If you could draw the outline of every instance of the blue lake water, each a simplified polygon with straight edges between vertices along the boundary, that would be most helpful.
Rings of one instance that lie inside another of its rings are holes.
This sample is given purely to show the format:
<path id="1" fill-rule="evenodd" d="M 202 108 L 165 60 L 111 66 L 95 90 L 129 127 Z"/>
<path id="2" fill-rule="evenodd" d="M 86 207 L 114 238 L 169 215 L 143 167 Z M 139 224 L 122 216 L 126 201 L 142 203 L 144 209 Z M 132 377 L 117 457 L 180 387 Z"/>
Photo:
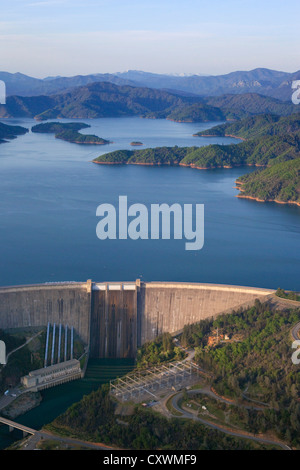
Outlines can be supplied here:
<path id="1" fill-rule="evenodd" d="M 141 140 L 145 147 L 207 145 L 211 143 L 231 143 L 239 141 L 229 138 L 195 138 L 192 134 L 215 124 L 179 123 L 163 120 L 150 120 L 135 118 L 112 118 L 80 121 L 89 123 L 92 127 L 81 132 L 96 134 L 115 143 L 103 146 L 76 145 L 56 139 L 51 135 L 29 133 L 0 146 L 0 285 L 22 284 L 58 281 L 84 281 L 89 278 L 96 281 L 143 280 L 187 281 L 243 285 L 299 290 L 300 258 L 300 207 L 258 202 L 236 198 L 235 179 L 242 174 L 253 170 L 249 168 L 222 169 L 202 171 L 184 167 L 110 166 L 93 164 L 91 160 L 101 154 L 118 149 L 132 149 L 130 141 Z M 185 240 L 99 240 L 96 235 L 96 209 L 99 204 L 106 203 L 117 205 L 119 195 L 127 195 L 129 204 L 176 203 L 205 204 L 205 241 L 201 251 L 185 251 Z M 30 119 L 10 119 L 9 123 L 30 127 L 37 123 Z"/>

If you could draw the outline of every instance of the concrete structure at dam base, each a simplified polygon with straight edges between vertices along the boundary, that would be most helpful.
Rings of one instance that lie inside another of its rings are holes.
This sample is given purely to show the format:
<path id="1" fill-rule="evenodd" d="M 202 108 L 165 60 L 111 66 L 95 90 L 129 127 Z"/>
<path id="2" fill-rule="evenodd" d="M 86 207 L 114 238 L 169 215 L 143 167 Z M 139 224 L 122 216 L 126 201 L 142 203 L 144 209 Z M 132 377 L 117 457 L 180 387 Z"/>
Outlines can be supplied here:
<path id="1" fill-rule="evenodd" d="M 32 391 L 38 391 L 68 382 L 77 379 L 82 378 L 82 372 L 80 366 L 80 362 L 75 359 L 67 361 L 53 365 L 29 372 L 29 374 L 21 378 L 21 383 L 25 389 Z"/>
<path id="2" fill-rule="evenodd" d="M 134 358 L 138 347 L 165 332 L 173 334 L 179 333 L 185 325 L 195 323 L 207 318 L 214 318 L 221 314 L 227 313 L 254 305 L 256 298 L 263 302 L 274 296 L 275 290 L 248 287 L 210 284 L 171 282 L 142 282 L 138 279 L 134 282 L 88 282 L 63 282 L 4 287 L 0 288 L 0 329 L 6 329 L 45 326 L 49 323 L 71 325 L 89 349 L 89 356 L 93 358 Z"/>

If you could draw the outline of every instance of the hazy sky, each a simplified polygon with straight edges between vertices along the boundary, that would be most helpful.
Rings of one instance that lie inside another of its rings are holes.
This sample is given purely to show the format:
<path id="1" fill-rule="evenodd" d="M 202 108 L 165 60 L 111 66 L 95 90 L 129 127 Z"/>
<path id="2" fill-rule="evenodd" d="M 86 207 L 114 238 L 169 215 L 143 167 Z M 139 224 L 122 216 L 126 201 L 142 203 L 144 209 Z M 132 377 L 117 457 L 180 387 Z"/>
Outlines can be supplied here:
<path id="1" fill-rule="evenodd" d="M 248 70 L 258 67 L 263 67 L 292 72 L 300 69 L 300 0 L 294 0 L 150 0 L 39 0 L 0 0 L 0 71 L 19 72 L 38 77 L 124 71 L 130 69 L 141 70 L 158 73 L 191 73 L 216 74 L 226 73 L 236 70 Z"/>

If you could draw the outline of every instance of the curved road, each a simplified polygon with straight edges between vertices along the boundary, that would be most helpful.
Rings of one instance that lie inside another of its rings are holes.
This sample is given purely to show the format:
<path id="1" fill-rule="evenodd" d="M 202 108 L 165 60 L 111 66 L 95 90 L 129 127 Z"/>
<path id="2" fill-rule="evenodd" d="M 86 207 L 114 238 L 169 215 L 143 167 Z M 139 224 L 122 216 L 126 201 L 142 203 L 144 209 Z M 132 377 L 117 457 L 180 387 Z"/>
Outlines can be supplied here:
<path id="1" fill-rule="evenodd" d="M 173 396 L 172 401 L 172 406 L 183 415 L 182 418 L 187 418 L 196 421 L 200 422 L 205 425 L 229 435 L 240 438 L 248 439 L 262 443 L 266 444 L 279 446 L 285 450 L 291 450 L 291 448 L 284 444 L 278 442 L 263 438 L 256 437 L 252 435 L 246 435 L 241 432 L 237 432 L 231 431 L 219 425 L 208 422 L 181 408 L 178 404 L 179 399 L 183 397 L 183 393 L 181 392 Z M 194 394 L 200 391 L 196 390 L 186 392 L 189 394 Z"/>
<path id="2" fill-rule="evenodd" d="M 300 322 L 296 324 L 293 328 L 291 332 L 292 336 L 294 340 L 298 340 L 300 339 L 299 335 L 300 331 Z"/>
<path id="3" fill-rule="evenodd" d="M 11 351 L 6 357 L 6 364 L 3 365 L 3 369 L 4 368 L 8 361 L 9 357 L 17 351 L 21 349 L 31 342 L 33 339 L 40 335 L 41 335 L 42 331 L 40 331 L 32 337 L 30 338 L 24 343 L 20 346 Z"/>

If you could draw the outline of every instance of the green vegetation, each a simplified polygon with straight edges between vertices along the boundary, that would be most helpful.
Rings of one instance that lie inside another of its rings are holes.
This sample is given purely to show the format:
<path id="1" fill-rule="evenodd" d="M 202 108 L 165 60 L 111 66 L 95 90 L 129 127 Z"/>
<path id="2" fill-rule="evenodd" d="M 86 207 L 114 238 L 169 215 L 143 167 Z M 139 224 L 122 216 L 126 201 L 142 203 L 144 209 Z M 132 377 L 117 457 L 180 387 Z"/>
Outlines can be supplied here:
<path id="1" fill-rule="evenodd" d="M 300 158 L 275 164 L 270 167 L 263 170 L 242 176 L 237 181 L 241 192 L 239 197 L 249 197 L 256 198 L 263 201 L 276 201 L 286 203 L 295 203 L 300 204 Z"/>
<path id="2" fill-rule="evenodd" d="M 227 120 L 235 120 L 244 119 L 245 117 L 263 114 L 275 114 L 281 116 L 288 116 L 294 113 L 299 113 L 299 109 L 297 105 L 293 105 L 290 101 L 286 102 L 256 93 L 244 93 L 242 94 L 228 94 L 206 98 L 205 97 L 205 102 L 210 106 L 216 107 L 221 109 L 226 117 Z"/>
<path id="3" fill-rule="evenodd" d="M 264 167 L 260 170 L 237 178 L 237 185 L 241 192 L 238 196 L 252 198 L 262 201 L 274 201 L 284 203 L 300 203 L 300 114 L 296 113 L 286 117 L 281 117 L 274 115 L 263 115 L 247 118 L 235 123 L 229 123 L 215 127 L 207 131 L 200 132 L 196 135 L 213 135 L 217 136 L 232 135 L 250 140 L 237 144 L 225 145 L 209 145 L 205 147 L 162 147 L 132 151 L 122 150 L 105 154 L 95 159 L 94 163 L 108 163 L 158 165 L 181 165 L 201 169 L 226 168 L 246 165 Z"/>
<path id="4" fill-rule="evenodd" d="M 33 117 L 39 120 L 44 120 L 62 118 L 72 119 L 133 116 L 139 116 L 147 118 L 164 118 L 180 121 L 208 121 L 238 119 L 257 114 L 268 113 L 284 116 L 298 111 L 297 106 L 290 102 L 286 103 L 273 98 L 252 93 L 219 96 L 204 98 L 190 94 L 186 95 L 160 89 L 124 85 L 120 86 L 113 83 L 99 82 L 72 88 L 57 94 L 33 96 L 8 96 L 6 106 L 0 106 L 0 118 L 17 117 Z M 78 83 L 81 81 L 77 78 Z"/>
<path id="5" fill-rule="evenodd" d="M 199 323 L 190 325 L 185 325 L 183 331 L 182 335 L 180 337 L 180 342 L 183 347 L 191 348 L 195 348 L 200 346 L 203 347 L 207 344 L 207 336 L 211 329 L 211 320 L 205 319 Z"/>
<path id="6" fill-rule="evenodd" d="M 300 147 L 298 141 L 293 137 L 280 137 L 276 136 L 272 137 L 267 136 L 238 144 L 226 145 L 210 145 L 206 147 L 202 147 L 193 151 L 189 151 L 186 156 L 180 163 L 203 168 L 230 167 L 236 166 L 249 165 L 266 166 L 275 162 L 289 160 L 298 156 Z"/>
<path id="7" fill-rule="evenodd" d="M 109 141 L 99 137 L 95 135 L 84 135 L 74 131 L 70 130 L 67 130 L 55 135 L 56 138 L 70 142 L 74 143 L 83 144 L 98 144 L 102 145 L 111 143 Z"/>
<path id="8" fill-rule="evenodd" d="M 267 114 L 249 117 L 240 121 L 232 123 L 228 123 L 216 126 L 211 129 L 199 132 L 194 135 L 199 136 L 204 136 L 208 135 L 213 136 L 218 136 L 233 135 L 245 139 L 251 138 L 251 139 L 269 135 L 271 136 L 278 135 L 287 136 L 285 135 L 297 133 L 299 138 L 300 124 L 300 114 L 299 113 L 286 117 L 281 117 L 277 115 Z"/>
<path id="9" fill-rule="evenodd" d="M 5 366 L 0 366 L 0 392 L 2 393 L 10 386 L 16 386 L 19 382 L 21 377 L 27 374 L 32 370 L 43 367 L 45 344 L 45 331 L 40 336 L 36 337 L 33 341 L 17 351 L 10 356 L 8 362 Z M 7 349 L 5 354 L 7 354 L 25 343 L 27 339 L 35 334 L 32 332 L 11 334 L 0 330 L 0 340 L 4 341 Z"/>
<path id="10" fill-rule="evenodd" d="M 296 448 L 300 448 L 299 432 L 300 408 L 298 392 L 300 381 L 298 367 L 291 362 L 291 349 L 290 330 L 300 319 L 300 310 L 289 310 L 278 312 L 257 300 L 252 308 L 221 316 L 216 319 L 207 319 L 197 324 L 185 326 L 181 339 L 182 344 L 196 347 L 196 360 L 200 366 L 213 374 L 213 386 L 219 394 L 234 398 L 236 405 L 223 403 L 213 398 L 198 394 L 192 399 L 185 393 L 182 401 L 193 401 L 190 407 L 205 419 L 231 427 L 236 427 L 255 434 L 268 433 Z M 213 449 L 250 449 L 266 447 L 245 439 L 237 439 L 193 421 L 176 418 L 167 419 L 150 408 L 145 408 L 140 405 L 131 405 L 131 412 L 119 414 L 123 408 L 109 395 L 109 385 L 106 384 L 74 404 L 51 424 L 46 426 L 49 430 L 59 434 L 107 444 L 129 449 L 175 449 L 180 450 Z M 167 359 L 167 352 L 173 349 L 171 336 L 167 334 L 139 349 L 138 365 L 156 364 Z M 230 342 L 222 342 L 212 347 L 207 346 L 207 339 L 212 330 L 217 328 L 231 338 Z M 267 404 L 254 409 L 250 398 Z M 168 406 L 172 409 L 169 401 Z"/>
<path id="11" fill-rule="evenodd" d="M 80 402 L 73 405 L 62 415 L 56 418 L 54 422 L 46 426 L 51 432 L 115 446 L 127 449 L 150 449 L 189 450 L 220 449 L 233 450 L 261 448 L 265 447 L 243 439 L 237 439 L 189 420 L 183 420 L 178 418 L 167 419 L 151 409 L 142 407 L 137 405 L 131 415 L 123 416 L 121 421 L 116 412 L 116 403 L 109 397 L 109 385 L 105 385 L 83 398 Z"/>
<path id="12" fill-rule="evenodd" d="M 300 295 L 297 294 L 297 293 L 290 291 L 292 292 L 285 292 L 283 289 L 279 288 L 278 288 L 276 292 L 276 295 L 279 297 L 290 300 L 296 301 L 300 301 Z"/>
<path id="13" fill-rule="evenodd" d="M 0 143 L 4 143 L 7 142 L 7 139 L 13 139 L 20 135 L 23 135 L 28 132 L 28 129 L 20 126 L 13 126 L 1 123 L 0 124 Z"/>
<path id="14" fill-rule="evenodd" d="M 288 116 L 299 111 L 296 105 L 289 102 L 283 102 L 277 99 L 253 93 L 246 93 L 244 94 L 231 94 L 213 97 L 204 98 L 200 103 L 186 104 L 161 112 L 152 113 L 147 117 L 160 118 L 167 118 L 175 121 L 192 122 L 198 122 L 230 120 L 238 120 L 253 116 L 264 114 L 272 114 L 278 116 Z"/>
<path id="15" fill-rule="evenodd" d="M 200 366 L 214 374 L 214 387 L 220 395 L 240 400 L 245 396 L 268 405 L 263 408 L 263 413 L 254 413 L 249 416 L 246 423 L 248 430 L 254 433 L 271 431 L 280 438 L 300 449 L 299 430 L 300 415 L 299 392 L 300 378 L 298 366 L 293 364 L 291 358 L 291 346 L 290 333 L 291 329 L 300 319 L 300 310 L 290 310 L 279 312 L 273 310 L 266 304 L 262 304 L 257 300 L 255 306 L 245 311 L 239 311 L 229 315 L 224 315 L 211 322 L 211 328 L 218 328 L 229 336 L 239 338 L 235 341 L 220 343 L 214 347 L 196 347 L 196 360 Z M 198 336 L 199 326 L 191 327 L 189 336 L 193 339 L 193 335 Z"/>
<path id="16" fill-rule="evenodd" d="M 51 122 L 46 122 L 48 123 L 44 123 L 33 126 L 31 130 L 35 133 L 50 133 L 59 134 L 62 132 L 69 130 L 74 131 L 78 131 L 84 128 L 86 128 L 91 127 L 87 124 L 78 122 L 69 123 Z"/>
<path id="17" fill-rule="evenodd" d="M 32 127 L 32 132 L 39 133 L 54 133 L 56 138 L 64 140 L 69 142 L 81 144 L 107 144 L 110 142 L 106 140 L 94 135 L 88 135 L 80 134 L 78 131 L 83 128 L 87 128 L 91 126 L 84 123 L 64 123 L 50 122 L 36 125 Z"/>
<path id="18" fill-rule="evenodd" d="M 89 450 L 89 448 L 84 446 L 85 445 L 74 444 L 62 442 L 56 439 L 47 439 L 43 438 L 37 445 L 37 449 L 47 451 L 65 450 L 69 451 L 70 450 Z"/>
<path id="19" fill-rule="evenodd" d="M 222 148 L 211 148 L 208 152 L 218 154 L 217 161 L 227 161 L 229 166 L 240 163 L 270 167 L 250 174 L 244 175 L 237 179 L 237 183 L 241 192 L 239 197 L 248 197 L 263 201 L 274 201 L 284 203 L 300 203 L 300 114 L 296 113 L 286 117 L 281 117 L 273 115 L 264 115 L 247 118 L 238 122 L 214 127 L 208 131 L 203 131 L 196 134 L 200 136 L 209 135 L 221 136 L 228 135 L 233 135 L 249 140 L 234 147 Z"/>
<path id="20" fill-rule="evenodd" d="M 79 87 L 74 88 L 56 95 L 47 96 L 23 97 L 11 96 L 7 98 L 6 106 L 0 106 L 0 117 L 12 117 L 23 116 L 34 117 L 39 120 L 43 120 L 62 118 L 72 119 L 75 118 L 90 118 L 134 116 L 152 117 L 152 112 L 157 117 L 166 117 L 173 109 L 201 101 L 200 97 L 192 97 L 180 96 L 170 92 L 142 87 L 126 86 L 119 86 L 112 83 L 104 82 L 98 82 Z"/>
<path id="21" fill-rule="evenodd" d="M 24 336 L 12 335 L 5 331 L 0 329 L 0 340 L 4 341 L 4 342 L 6 346 L 6 354 L 8 354 L 13 350 L 25 343 L 25 338 Z"/>
<path id="22" fill-rule="evenodd" d="M 176 360 L 182 360 L 185 354 L 181 349 L 174 344 L 172 337 L 169 333 L 164 333 L 156 338 L 154 341 L 145 343 L 142 347 L 138 349 L 137 356 L 137 367 L 140 368 L 151 367 L 151 366 L 160 364 L 167 361 Z"/>
<path id="23" fill-rule="evenodd" d="M 147 164 L 162 164 L 175 165 L 179 163 L 186 155 L 188 151 L 192 149 L 196 149 L 196 147 L 192 148 L 185 147 L 183 148 L 175 146 L 176 147 L 168 147 L 150 148 L 139 150 L 119 150 L 105 154 L 95 159 L 94 162 L 108 163 Z"/>
<path id="24" fill-rule="evenodd" d="M 264 421 L 264 409 L 252 409 L 248 402 L 248 406 L 241 406 L 232 404 L 228 404 L 222 401 L 203 394 L 197 394 L 187 400 L 184 404 L 188 406 L 188 408 L 192 409 L 198 412 L 197 415 L 201 418 L 222 426 L 223 427 L 230 428 L 236 431 L 238 429 L 251 434 L 256 434 L 257 428 L 255 424 L 257 420 Z"/>
<path id="25" fill-rule="evenodd" d="M 13 329 L 6 331 L 0 330 L 0 340 L 4 341 L 6 345 L 6 355 L 23 345 L 25 346 L 10 355 L 5 366 L 0 366 L 0 394 L 11 386 L 17 386 L 22 376 L 26 375 L 31 371 L 44 367 L 46 336 L 46 328 L 29 328 L 20 329 Z M 78 359 L 84 354 L 84 346 L 76 331 L 74 335 L 73 358 Z M 56 335 L 55 355 L 53 360 L 57 361 L 58 335 Z M 50 364 L 51 352 L 51 347 L 48 348 L 48 365 Z M 52 333 L 50 331 L 49 344 L 52 344 Z M 82 362 L 83 366 L 86 358 L 83 356 Z M 62 344 L 64 340 L 64 331 L 62 334 Z M 25 345 L 25 342 L 32 338 L 32 340 Z"/>
<path id="26" fill-rule="evenodd" d="M 172 398 L 173 400 L 174 395 L 171 395 L 167 400 L 165 405 L 168 411 L 174 416 L 182 416 L 182 412 L 179 411 L 175 408 L 174 407 L 172 403 Z"/>
<path id="27" fill-rule="evenodd" d="M 244 165 L 259 165 L 264 166 L 275 162 L 289 160 L 298 156 L 300 149 L 300 142 L 293 136 L 284 137 L 282 136 L 267 136 L 262 138 L 236 144 L 228 145 L 219 145 L 215 144 L 204 147 L 162 147 L 128 151 L 129 150 L 120 150 L 105 154 L 95 159 L 94 162 L 109 163 L 144 164 L 163 165 L 161 164 L 176 165 L 182 165 L 203 168 L 207 168 L 230 167 Z"/>
<path id="28" fill-rule="evenodd" d="M 226 120 L 226 117 L 221 109 L 210 106 L 203 103 L 197 103 L 189 106 L 180 107 L 171 112 L 165 117 L 169 120 L 173 120 L 179 122 L 198 122 L 215 121 L 219 121 Z"/>

